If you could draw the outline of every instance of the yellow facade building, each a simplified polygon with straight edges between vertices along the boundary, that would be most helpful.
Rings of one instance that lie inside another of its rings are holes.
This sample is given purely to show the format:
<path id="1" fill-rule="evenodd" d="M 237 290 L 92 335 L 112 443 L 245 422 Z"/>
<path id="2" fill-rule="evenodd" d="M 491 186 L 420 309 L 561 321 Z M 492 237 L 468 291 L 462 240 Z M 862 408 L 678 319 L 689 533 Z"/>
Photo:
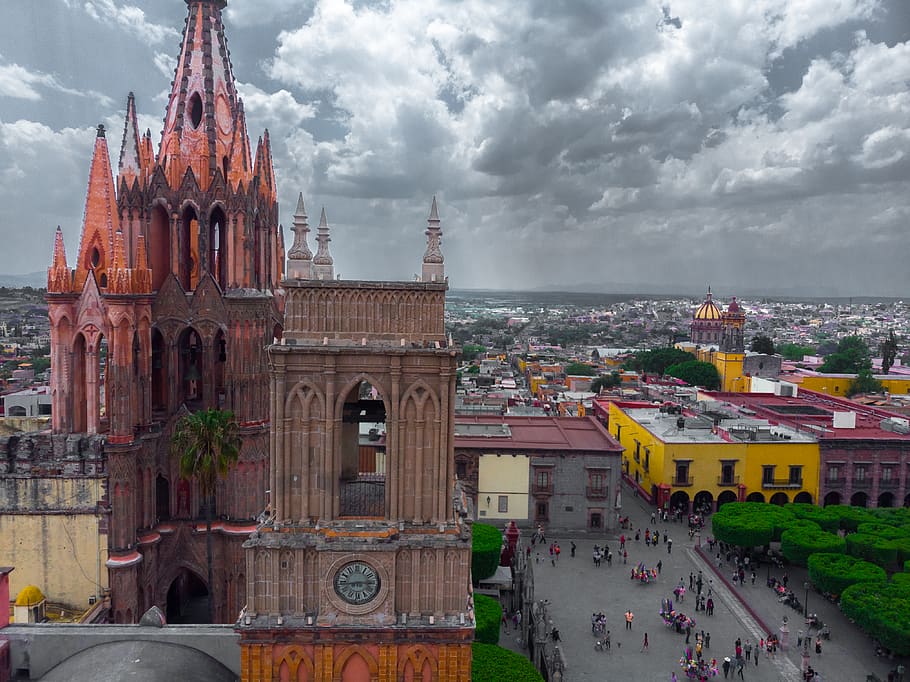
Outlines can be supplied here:
<path id="1" fill-rule="evenodd" d="M 521 521 L 528 519 L 529 501 L 529 473 L 530 457 L 523 455 L 513 455 L 485 454 L 479 457 L 479 465 L 477 492 L 478 505 L 485 519 L 503 519 Z"/>
<path id="2" fill-rule="evenodd" d="M 624 447 L 622 467 L 624 478 L 636 487 L 644 497 L 660 507 L 696 509 L 706 506 L 714 509 L 720 504 L 732 501 L 761 501 L 783 504 L 790 502 L 816 502 L 819 488 L 819 448 L 817 440 L 806 433 L 734 411 L 731 405 L 710 405 L 702 412 L 683 411 L 676 405 L 659 407 L 610 403 L 610 432 Z"/>

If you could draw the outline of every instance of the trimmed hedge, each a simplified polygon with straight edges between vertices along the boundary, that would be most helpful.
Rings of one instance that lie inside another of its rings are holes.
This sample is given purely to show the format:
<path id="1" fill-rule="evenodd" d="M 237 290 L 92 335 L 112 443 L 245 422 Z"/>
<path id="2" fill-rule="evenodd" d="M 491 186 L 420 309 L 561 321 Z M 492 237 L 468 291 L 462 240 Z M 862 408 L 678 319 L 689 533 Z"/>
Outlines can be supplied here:
<path id="1" fill-rule="evenodd" d="M 797 518 L 813 522 L 826 531 L 831 532 L 836 532 L 840 526 L 840 518 L 837 514 L 827 511 L 828 510 L 809 503 L 789 503 L 783 506 Z"/>
<path id="2" fill-rule="evenodd" d="M 502 533 L 492 525 L 480 523 L 474 523 L 472 527 L 472 578 L 475 585 L 480 581 L 493 575 L 497 569 L 502 548 Z"/>
<path id="3" fill-rule="evenodd" d="M 856 531 L 858 524 L 874 522 L 878 519 L 865 508 L 846 505 L 830 505 L 824 508 L 828 512 L 837 516 L 840 521 L 840 528 L 849 531 Z"/>
<path id="4" fill-rule="evenodd" d="M 543 682 L 543 679 L 529 660 L 521 655 L 497 646 L 475 642 L 472 646 L 472 682 L 499 682 L 505 680 L 512 682 Z"/>
<path id="5" fill-rule="evenodd" d="M 837 595 L 842 594 L 845 589 L 851 585 L 863 582 L 883 582 L 887 580 L 887 574 L 881 567 L 854 557 L 838 553 L 814 553 L 808 559 L 808 571 L 810 580 L 815 587 L 821 591 Z"/>
<path id="6" fill-rule="evenodd" d="M 723 505 L 712 517 L 712 530 L 715 537 L 720 541 L 743 547 L 752 547 L 769 544 L 773 540 L 778 539 L 783 529 L 796 520 L 793 514 L 782 507 L 766 503 L 748 502 L 732 502 Z"/>
<path id="7" fill-rule="evenodd" d="M 850 533 L 846 539 L 847 554 L 861 558 L 883 567 L 893 566 L 896 562 L 898 553 L 895 541 L 875 535 L 862 533 Z"/>
<path id="8" fill-rule="evenodd" d="M 809 556 L 815 553 L 843 553 L 845 549 L 845 539 L 837 535 L 823 531 L 816 526 L 816 531 L 803 528 L 796 528 L 783 532 L 781 539 L 781 551 L 785 558 L 792 562 L 802 566 L 806 566 Z"/>
<path id="9" fill-rule="evenodd" d="M 857 532 L 862 534 L 873 535 L 889 539 L 910 539 L 910 532 L 898 526 L 895 526 L 884 523 L 863 523 L 858 525 Z"/>
<path id="10" fill-rule="evenodd" d="M 891 577 L 891 583 L 902 585 L 910 589 L 910 573 L 897 572 L 899 573 L 894 573 Z"/>
<path id="11" fill-rule="evenodd" d="M 862 629 L 896 654 L 901 656 L 910 655 L 910 587 L 899 583 L 860 583 L 848 587 L 841 596 L 841 607 L 844 613 Z"/>
<path id="12" fill-rule="evenodd" d="M 475 632 L 475 641 L 495 645 L 499 642 L 502 614 L 502 608 L 498 600 L 485 595 L 475 594 L 474 599 L 476 627 Z"/>
<path id="13" fill-rule="evenodd" d="M 905 560 L 904 563 L 904 572 L 906 572 L 910 573 L 910 560 Z"/>

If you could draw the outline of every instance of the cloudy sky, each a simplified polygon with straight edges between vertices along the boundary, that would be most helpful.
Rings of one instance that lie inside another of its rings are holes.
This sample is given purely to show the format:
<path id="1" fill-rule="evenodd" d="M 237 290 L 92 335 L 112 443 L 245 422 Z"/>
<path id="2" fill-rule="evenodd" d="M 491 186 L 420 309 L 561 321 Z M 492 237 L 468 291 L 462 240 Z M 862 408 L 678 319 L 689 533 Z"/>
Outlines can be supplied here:
<path id="1" fill-rule="evenodd" d="M 749 292 L 906 296 L 910 277 L 910 3 L 900 0 L 387 0 L 229 0 L 225 16 L 228 42 L 253 141 L 268 127 L 273 141 L 283 223 L 289 227 L 298 191 L 304 193 L 312 220 L 326 206 L 337 272 L 345 278 L 410 279 L 419 269 L 430 197 L 438 195 L 449 283 L 456 288 L 629 287 L 699 292 L 709 283 L 723 296 Z M 54 227 L 61 224 L 71 258 L 78 243 L 94 129 L 104 122 L 117 160 L 127 93 L 134 90 L 142 124 L 158 140 L 186 11 L 184 0 L 0 0 L 0 273 L 33 273 L 49 265 Z"/>

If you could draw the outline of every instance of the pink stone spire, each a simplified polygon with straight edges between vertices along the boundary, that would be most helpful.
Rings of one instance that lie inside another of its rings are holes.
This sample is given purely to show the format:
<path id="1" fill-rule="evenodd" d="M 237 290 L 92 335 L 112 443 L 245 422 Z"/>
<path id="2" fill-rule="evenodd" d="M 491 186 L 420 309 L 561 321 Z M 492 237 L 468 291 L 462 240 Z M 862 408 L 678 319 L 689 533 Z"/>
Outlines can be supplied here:
<path id="1" fill-rule="evenodd" d="M 432 200 L 427 229 L 425 233 L 427 237 L 427 247 L 423 258 L 422 275 L 422 282 L 441 282 L 445 280 L 444 269 L 444 257 L 441 250 L 441 240 L 442 234 L 435 195 Z"/>
<path id="2" fill-rule="evenodd" d="M 300 193 L 291 228 L 294 233 L 294 242 L 288 254 L 288 277 L 292 279 L 312 279 L 312 254 L 307 243 L 307 235 L 310 231 L 302 193 Z"/>
<path id="3" fill-rule="evenodd" d="M 330 280 L 334 279 L 334 275 L 333 260 L 329 252 L 329 245 L 330 239 L 325 210 L 323 206 L 317 233 L 317 252 L 313 260 L 313 274 L 315 279 L 324 280 Z"/>
<path id="4" fill-rule="evenodd" d="M 72 289 L 72 274 L 67 265 L 62 231 L 59 225 L 56 230 L 53 261 L 52 265 L 48 270 L 48 284 L 47 288 L 49 293 L 69 293 Z"/>

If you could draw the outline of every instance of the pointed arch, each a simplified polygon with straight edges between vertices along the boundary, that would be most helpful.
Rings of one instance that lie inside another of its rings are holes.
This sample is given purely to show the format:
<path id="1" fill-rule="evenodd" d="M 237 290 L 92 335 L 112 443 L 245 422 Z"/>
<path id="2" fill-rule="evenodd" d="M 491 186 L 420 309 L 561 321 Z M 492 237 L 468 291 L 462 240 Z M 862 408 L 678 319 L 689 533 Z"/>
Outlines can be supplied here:
<path id="1" fill-rule="evenodd" d="M 402 397 L 401 402 L 402 409 L 407 401 L 413 397 L 421 407 L 428 397 L 432 400 L 434 409 L 437 413 L 440 409 L 440 402 L 437 393 L 422 379 L 418 379 L 410 385 Z M 427 393 L 421 396 L 417 393 L 422 390 Z"/>
<path id="2" fill-rule="evenodd" d="M 278 679 L 282 680 L 286 679 L 292 682 L 302 682 L 314 679 L 314 664 L 312 659 L 303 647 L 295 645 L 290 645 L 283 650 L 280 657 L 275 662 L 275 666 L 278 670 Z M 286 678 L 283 676 L 282 666 L 286 666 L 288 674 Z"/>
<path id="3" fill-rule="evenodd" d="M 437 489 L 440 471 L 444 464 L 440 457 L 441 428 L 440 417 L 441 413 L 439 400 L 431 388 L 420 379 L 410 386 L 401 400 L 398 427 L 398 449 L 392 455 L 390 466 L 396 467 L 406 495 L 402 501 L 405 518 L 420 522 L 437 519 L 442 512 L 438 508 Z"/>
<path id="4" fill-rule="evenodd" d="M 398 678 L 404 680 L 423 681 L 436 679 L 438 671 L 438 663 L 427 647 L 423 645 L 417 645 L 407 649 L 403 656 L 399 653 L 398 670 Z M 424 670 L 425 666 L 429 666 L 429 671 L 430 677 L 427 678 Z M 410 664 L 412 670 L 408 671 L 407 669 Z M 411 677 L 408 677 L 408 672 L 411 672 Z"/>
<path id="5" fill-rule="evenodd" d="M 356 375 L 350 380 L 339 390 L 335 405 L 334 416 L 336 420 L 340 419 L 342 415 L 344 405 L 350 392 L 364 382 L 368 383 L 379 391 L 387 415 L 391 413 L 391 406 L 388 399 L 386 387 L 376 378 L 366 372 L 361 372 Z"/>
<path id="6" fill-rule="evenodd" d="M 345 648 L 335 660 L 333 672 L 334 679 L 343 682 L 353 682 L 361 679 L 358 675 L 364 665 L 369 672 L 369 679 L 378 679 L 379 667 L 375 658 L 365 646 L 354 644 Z"/>

